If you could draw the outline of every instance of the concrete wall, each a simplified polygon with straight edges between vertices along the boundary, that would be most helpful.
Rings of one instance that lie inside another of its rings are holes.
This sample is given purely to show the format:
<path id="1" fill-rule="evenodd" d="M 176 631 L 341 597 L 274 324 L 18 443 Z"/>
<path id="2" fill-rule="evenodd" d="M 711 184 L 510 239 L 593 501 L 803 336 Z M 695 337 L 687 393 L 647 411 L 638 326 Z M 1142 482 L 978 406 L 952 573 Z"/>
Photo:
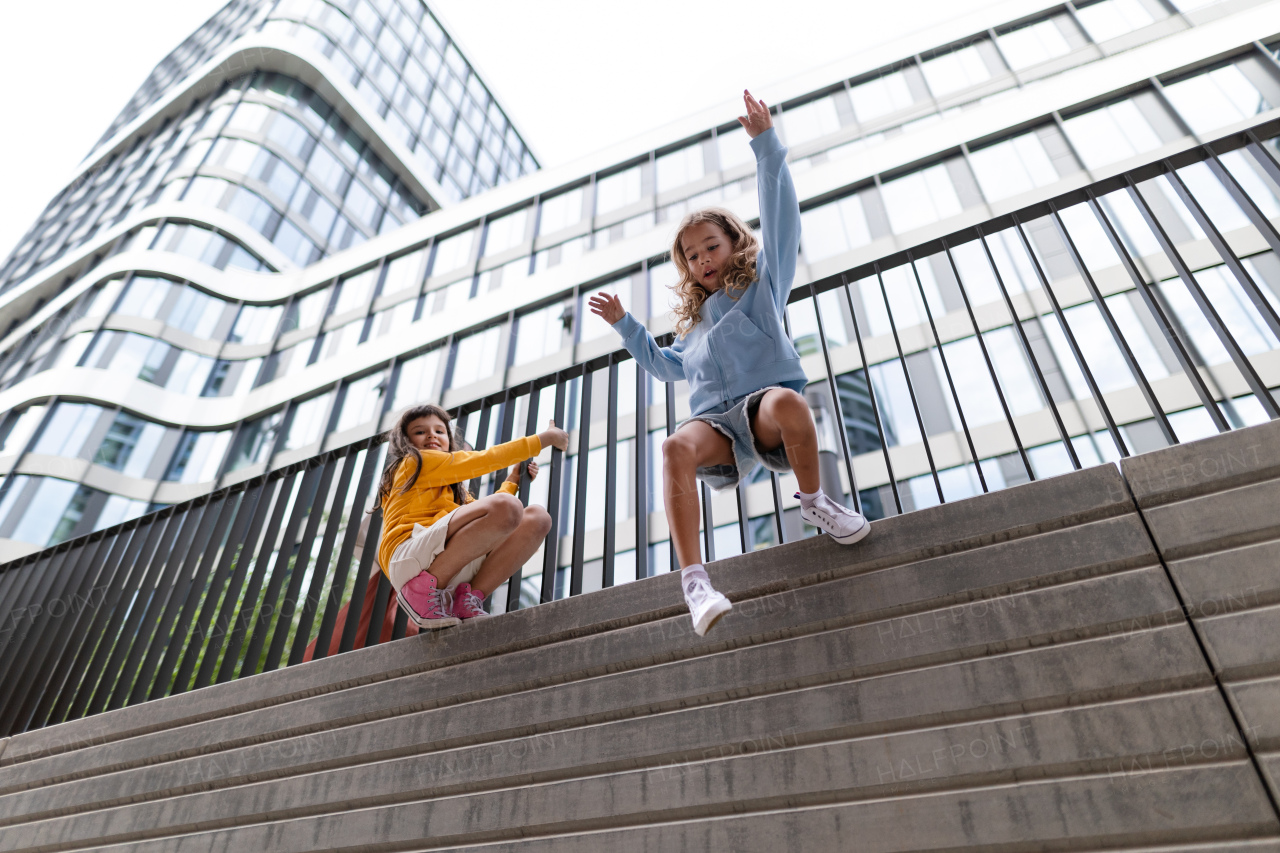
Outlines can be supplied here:
<path id="1" fill-rule="evenodd" d="M 1280 617 L 1280 424 L 1271 424 L 1125 461 L 1122 469 L 1106 466 L 877 522 L 869 540 L 848 549 L 818 537 L 712 564 L 712 579 L 735 600 L 735 610 L 705 639 L 691 633 L 675 576 L 667 575 L 523 611 L 15 736 L 0 754 L 0 851 L 91 849 L 153 851 L 376 849 L 611 850 L 1208 849 L 1280 850 L 1280 824 L 1269 787 L 1280 752 L 1280 641 L 1272 628 Z"/>

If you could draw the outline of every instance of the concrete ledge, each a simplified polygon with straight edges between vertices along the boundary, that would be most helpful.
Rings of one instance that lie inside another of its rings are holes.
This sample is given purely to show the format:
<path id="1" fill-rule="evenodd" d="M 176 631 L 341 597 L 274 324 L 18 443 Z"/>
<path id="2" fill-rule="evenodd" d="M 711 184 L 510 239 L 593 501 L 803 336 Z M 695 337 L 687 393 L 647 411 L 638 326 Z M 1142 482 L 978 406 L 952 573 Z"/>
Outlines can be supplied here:
<path id="1" fill-rule="evenodd" d="M 1280 539 L 1264 542 L 1170 562 L 1169 569 L 1181 591 L 1191 618 L 1212 617 L 1265 605 L 1280 603 Z"/>
<path id="2" fill-rule="evenodd" d="M 220 829 L 217 839 L 227 849 L 261 849 L 263 827 L 246 825 L 267 819 L 286 820 L 305 802 L 328 799 L 331 811 L 350 817 L 340 823 L 325 815 L 290 821 L 270 837 L 271 849 L 309 849 L 307 843 L 322 832 L 328 847 L 360 846 L 392 810 L 384 807 L 397 801 L 422 814 L 433 835 L 449 837 L 524 833 L 526 827 L 554 823 L 562 830 L 607 822 L 624 823 L 642 815 L 648 824 L 673 816 L 714 815 L 732 803 L 737 811 L 785 808 L 838 800 L 916 796 L 927 791 L 1012 783 L 1029 778 L 1094 773 L 1115 779 L 1157 769 L 1178 768 L 1245 757 L 1246 749 L 1214 689 L 1004 718 L 803 747 L 811 734 L 786 727 L 768 735 L 677 724 L 675 720 L 630 721 L 557 737 L 542 736 L 447 756 L 425 756 L 417 768 L 371 765 L 360 768 L 362 780 L 343 774 L 320 774 L 161 804 L 147 804 L 85 815 L 71 822 L 49 821 L 8 830 L 4 850 L 67 848 L 81 840 L 116 843 Z M 662 750 L 670 739 L 695 752 L 690 761 L 671 751 L 651 756 L 646 770 L 618 766 L 620 758 L 637 753 L 620 737 L 626 729 L 640 736 L 646 746 Z M 451 797 L 483 770 L 489 771 L 488 792 Z M 388 778 L 410 783 L 397 796 L 384 785 Z M 378 797 L 342 798 L 342 792 L 365 792 L 379 787 Z M 548 772 L 562 769 L 591 778 L 557 779 Z M 429 796 L 433 803 L 413 802 Z"/>
<path id="3" fill-rule="evenodd" d="M 694 659 L 701 655 L 882 620 L 874 630 L 864 629 L 874 649 L 890 637 L 900 657 L 911 646 L 913 634 L 936 636 L 939 624 L 962 622 L 975 625 L 993 622 L 987 616 L 1016 610 L 1026 596 L 996 597 L 1104 572 L 1153 565 L 1155 558 L 1135 516 L 1127 516 L 784 592 L 739 603 L 709 638 L 699 638 L 691 632 L 686 614 L 618 630 L 295 701 L 285 714 L 276 706 L 0 768 L 0 791 L 10 791 L 285 737 L 336 729 L 345 725 L 668 662 Z M 1139 586 L 1149 591 L 1123 604 L 1105 601 L 1098 611 L 1070 615 L 1072 631 L 1109 624 L 1104 630 L 1123 633 L 1135 625 L 1167 624 L 1180 616 L 1167 582 L 1147 571 Z M 1119 580 L 1123 589 L 1137 582 L 1127 575 Z M 1010 628 L 1005 640 L 1028 631 Z M 0 796 L 0 814 L 9 808 Z"/>
<path id="4" fill-rule="evenodd" d="M 859 838 L 859 850 L 901 850 L 969 847 L 990 849 L 998 845 L 1100 846 L 1242 839 L 1276 833 L 1276 819 L 1253 768 L 1244 761 L 1203 767 L 1139 773 L 1126 777 L 1090 777 L 978 789 L 696 820 L 672 816 L 673 822 L 602 831 L 539 821 L 535 811 L 524 834 L 545 833 L 555 837 L 515 839 L 484 848 L 493 851 L 597 853 L 602 850 L 729 850 L 747 852 L 810 849 L 848 849 L 849 838 Z M 435 833 L 436 804 L 429 801 L 311 821 L 297 834 L 289 822 L 255 827 L 236 834 L 235 849 L 269 849 L 282 853 L 312 849 L 318 839 L 334 834 L 394 839 L 404 846 L 429 834 L 437 847 L 500 841 L 487 833 L 473 838 Z M 101 849 L 142 853 L 229 850 L 224 833 L 214 832 Z M 607 791 L 598 791 L 594 799 L 604 801 Z M 541 791 L 532 788 L 525 796 L 536 797 Z"/>
<path id="5" fill-rule="evenodd" d="M 661 619 L 685 613 L 675 575 L 662 576 L 507 614 L 482 626 L 469 626 L 378 646 L 17 735 L 0 762 L 1 766 L 256 709 L 491 655 L 502 654 Z M 736 600 L 774 593 L 836 578 L 966 550 L 1081 523 L 1115 517 L 1134 508 L 1115 466 L 1098 467 L 876 522 L 871 537 L 848 549 L 820 537 L 732 558 L 733 573 L 722 577 L 713 563 L 711 571 L 725 592 Z"/>
<path id="6" fill-rule="evenodd" d="M 1241 546 L 1280 537 L 1280 479 L 1251 484 L 1145 509 L 1144 514 L 1162 554 L 1170 561 L 1217 550 Z"/>
<path id="7" fill-rule="evenodd" d="M 1250 484 L 1280 478 L 1280 421 L 1270 421 L 1263 424 L 1233 431 L 1197 441 L 1123 459 L 1120 465 L 1139 505 L 1144 509 Z"/>
<path id="8" fill-rule="evenodd" d="M 1280 605 L 1203 619 L 1199 623 L 1213 664 L 1225 679 L 1230 680 L 1280 674 Z"/>

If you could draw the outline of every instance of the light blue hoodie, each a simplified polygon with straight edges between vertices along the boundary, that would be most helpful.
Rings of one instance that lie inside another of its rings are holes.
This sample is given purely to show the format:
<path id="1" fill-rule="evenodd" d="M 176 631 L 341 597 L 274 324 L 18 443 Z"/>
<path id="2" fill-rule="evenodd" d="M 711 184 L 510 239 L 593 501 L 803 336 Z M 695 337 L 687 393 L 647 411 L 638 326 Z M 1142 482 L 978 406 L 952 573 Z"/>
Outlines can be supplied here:
<path id="1" fill-rule="evenodd" d="M 772 127 L 750 141 L 756 155 L 762 246 L 756 260 L 758 278 L 734 299 L 723 289 L 716 291 L 701 305 L 700 320 L 687 335 L 665 348 L 658 346 L 650 333 L 629 312 L 612 326 L 623 338 L 624 346 L 642 368 L 662 381 L 689 380 L 691 414 L 722 413 L 751 392 L 775 384 L 800 392 L 808 382 L 799 355 L 786 332 L 782 318 L 794 277 L 800 237 L 800 218 L 797 198 L 786 160 L 787 151 Z"/>

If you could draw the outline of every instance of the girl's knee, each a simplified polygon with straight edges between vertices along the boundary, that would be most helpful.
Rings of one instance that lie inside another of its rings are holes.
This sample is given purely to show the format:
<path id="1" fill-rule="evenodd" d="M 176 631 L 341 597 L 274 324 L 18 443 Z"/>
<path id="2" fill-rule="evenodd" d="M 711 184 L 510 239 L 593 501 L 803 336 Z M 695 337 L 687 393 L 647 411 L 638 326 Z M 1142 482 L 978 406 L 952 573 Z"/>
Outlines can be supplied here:
<path id="1" fill-rule="evenodd" d="M 494 519 L 494 523 L 498 524 L 509 531 L 514 529 L 518 526 L 524 515 L 524 507 L 517 497 L 504 493 L 496 493 L 487 499 L 490 503 L 488 509 L 490 517 Z"/>
<path id="2" fill-rule="evenodd" d="M 780 422 L 803 421 L 808 422 L 811 418 L 808 404 L 803 395 L 793 390 L 787 389 L 778 389 L 768 394 L 762 404 Z"/>
<path id="3" fill-rule="evenodd" d="M 662 444 L 663 461 L 668 465 L 673 463 L 677 465 L 695 460 L 697 451 L 696 445 L 693 441 L 677 432 L 664 440 Z"/>
<path id="4" fill-rule="evenodd" d="M 540 536 L 544 536 L 550 532 L 552 521 L 549 513 L 543 506 L 528 506 L 524 511 L 524 523 L 537 532 Z"/>

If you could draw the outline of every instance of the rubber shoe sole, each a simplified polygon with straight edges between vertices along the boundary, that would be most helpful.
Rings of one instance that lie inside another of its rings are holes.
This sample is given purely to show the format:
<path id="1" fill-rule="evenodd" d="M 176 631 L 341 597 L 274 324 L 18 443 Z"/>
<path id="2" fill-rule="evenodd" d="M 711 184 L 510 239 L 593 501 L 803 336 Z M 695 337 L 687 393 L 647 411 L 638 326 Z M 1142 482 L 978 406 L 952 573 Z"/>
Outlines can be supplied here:
<path id="1" fill-rule="evenodd" d="M 694 620 L 694 630 L 698 636 L 703 636 L 715 626 L 722 617 L 732 609 L 732 604 L 724 597 L 709 606 L 701 615 L 701 620 Z"/>
<path id="2" fill-rule="evenodd" d="M 435 630 L 461 625 L 461 620 L 453 616 L 434 619 L 427 619 L 420 616 L 407 601 L 402 590 L 397 592 L 397 601 L 400 607 L 404 609 L 408 616 L 420 629 Z"/>

